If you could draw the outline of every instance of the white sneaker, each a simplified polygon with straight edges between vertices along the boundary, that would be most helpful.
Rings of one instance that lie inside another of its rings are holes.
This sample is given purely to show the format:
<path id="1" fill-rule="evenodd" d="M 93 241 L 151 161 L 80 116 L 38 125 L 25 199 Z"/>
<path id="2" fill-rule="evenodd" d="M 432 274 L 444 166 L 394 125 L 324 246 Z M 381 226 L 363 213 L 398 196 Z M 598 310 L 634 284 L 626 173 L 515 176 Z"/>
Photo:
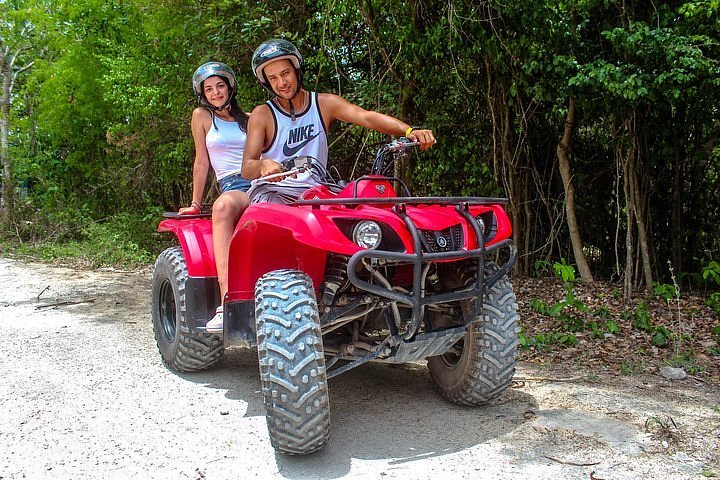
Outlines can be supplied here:
<path id="1" fill-rule="evenodd" d="M 212 319 L 206 324 L 206 332 L 213 334 L 222 334 L 224 326 L 223 313 L 223 305 L 217 307 L 216 312 Z"/>

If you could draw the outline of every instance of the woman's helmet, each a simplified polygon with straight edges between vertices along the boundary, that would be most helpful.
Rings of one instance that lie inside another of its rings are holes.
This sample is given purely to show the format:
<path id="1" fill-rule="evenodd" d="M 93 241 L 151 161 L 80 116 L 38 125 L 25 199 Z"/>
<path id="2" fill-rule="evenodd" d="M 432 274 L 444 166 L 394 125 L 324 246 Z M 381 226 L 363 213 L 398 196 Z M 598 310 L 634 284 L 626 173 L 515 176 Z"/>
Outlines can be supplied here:
<path id="1" fill-rule="evenodd" d="M 298 89 L 301 83 L 303 63 L 302 56 L 296 47 L 289 41 L 282 39 L 271 39 L 261 44 L 255 51 L 252 57 L 252 69 L 255 76 L 261 85 L 272 93 L 272 89 L 266 79 L 264 72 L 264 67 L 270 63 L 277 60 L 286 59 L 290 60 L 294 67 L 298 78 Z"/>
<path id="2" fill-rule="evenodd" d="M 193 88 L 195 93 L 198 97 L 200 103 L 209 108 L 217 108 L 209 104 L 206 99 L 202 90 L 202 85 L 203 81 L 212 76 L 218 76 L 222 78 L 227 82 L 229 89 L 229 94 L 228 99 L 221 109 L 225 107 L 231 100 L 235 94 L 236 77 L 232 69 L 224 63 L 218 62 L 207 62 L 196 69 L 193 78 Z"/>

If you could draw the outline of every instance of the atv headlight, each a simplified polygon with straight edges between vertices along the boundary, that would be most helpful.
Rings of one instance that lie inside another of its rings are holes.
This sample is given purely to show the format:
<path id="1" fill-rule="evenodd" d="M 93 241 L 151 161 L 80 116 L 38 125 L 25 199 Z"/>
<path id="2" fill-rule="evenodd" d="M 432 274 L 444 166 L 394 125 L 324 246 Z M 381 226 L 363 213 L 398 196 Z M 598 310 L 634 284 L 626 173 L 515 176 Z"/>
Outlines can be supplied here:
<path id="1" fill-rule="evenodd" d="M 498 227 L 497 220 L 495 214 L 491 211 L 487 211 L 475 217 L 477 222 L 479 226 L 483 237 L 486 244 L 496 237 Z"/>
<path id="2" fill-rule="evenodd" d="M 481 234 L 484 234 L 485 232 L 485 223 L 481 215 L 477 215 L 479 216 L 475 217 L 477 223 L 480 229 Z"/>
<path id="3" fill-rule="evenodd" d="M 359 247 L 370 249 L 374 249 L 378 247 L 382 240 L 382 231 L 379 224 L 373 221 L 366 220 L 358 223 L 353 230 L 353 240 Z"/>

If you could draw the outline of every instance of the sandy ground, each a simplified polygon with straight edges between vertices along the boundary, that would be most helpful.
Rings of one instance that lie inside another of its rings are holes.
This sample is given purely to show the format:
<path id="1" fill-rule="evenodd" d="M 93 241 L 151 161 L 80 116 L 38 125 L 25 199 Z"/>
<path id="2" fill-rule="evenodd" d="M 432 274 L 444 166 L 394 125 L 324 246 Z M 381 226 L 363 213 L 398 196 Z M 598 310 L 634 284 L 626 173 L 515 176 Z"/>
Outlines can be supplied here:
<path id="1" fill-rule="evenodd" d="M 0 333 L 6 338 L 0 357 L 0 479 L 184 479 L 277 478 L 300 479 L 433 479 L 437 478 L 500 479 L 691 479 L 720 474 L 720 393 L 717 388 L 691 379 L 672 382 L 659 376 L 605 377 L 586 371 L 537 370 L 519 363 L 515 385 L 489 407 L 469 408 L 449 404 L 435 393 L 424 365 L 393 366 L 368 364 L 330 381 L 332 429 L 329 447 L 305 458 L 277 455 L 269 443 L 254 351 L 230 348 L 219 364 L 206 372 L 179 375 L 163 368 L 153 340 L 149 302 L 150 271 L 135 273 L 73 270 L 0 258 Z"/>

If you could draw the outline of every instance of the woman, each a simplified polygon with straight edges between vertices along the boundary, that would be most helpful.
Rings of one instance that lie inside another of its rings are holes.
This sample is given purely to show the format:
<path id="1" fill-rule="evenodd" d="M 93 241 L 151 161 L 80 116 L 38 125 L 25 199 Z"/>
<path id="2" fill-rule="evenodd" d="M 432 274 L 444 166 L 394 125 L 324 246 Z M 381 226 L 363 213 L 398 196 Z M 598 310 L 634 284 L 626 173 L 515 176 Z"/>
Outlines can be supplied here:
<path id="1" fill-rule="evenodd" d="M 201 105 L 193 111 L 191 125 L 195 148 L 195 157 L 193 171 L 193 189 L 191 206 L 179 209 L 180 214 L 200 214 L 202 198 L 210 164 L 215 172 L 221 194 L 214 202 L 212 209 L 213 244 L 221 301 L 215 315 L 206 325 L 207 333 L 223 333 L 223 302 L 228 288 L 228 261 L 230 240 L 237 221 L 248 204 L 248 197 L 246 193 L 251 183 L 240 175 L 246 138 L 248 115 L 239 107 L 235 98 L 236 80 L 234 73 L 227 65 L 219 62 L 208 62 L 199 67 L 193 75 L 193 87 Z"/>

